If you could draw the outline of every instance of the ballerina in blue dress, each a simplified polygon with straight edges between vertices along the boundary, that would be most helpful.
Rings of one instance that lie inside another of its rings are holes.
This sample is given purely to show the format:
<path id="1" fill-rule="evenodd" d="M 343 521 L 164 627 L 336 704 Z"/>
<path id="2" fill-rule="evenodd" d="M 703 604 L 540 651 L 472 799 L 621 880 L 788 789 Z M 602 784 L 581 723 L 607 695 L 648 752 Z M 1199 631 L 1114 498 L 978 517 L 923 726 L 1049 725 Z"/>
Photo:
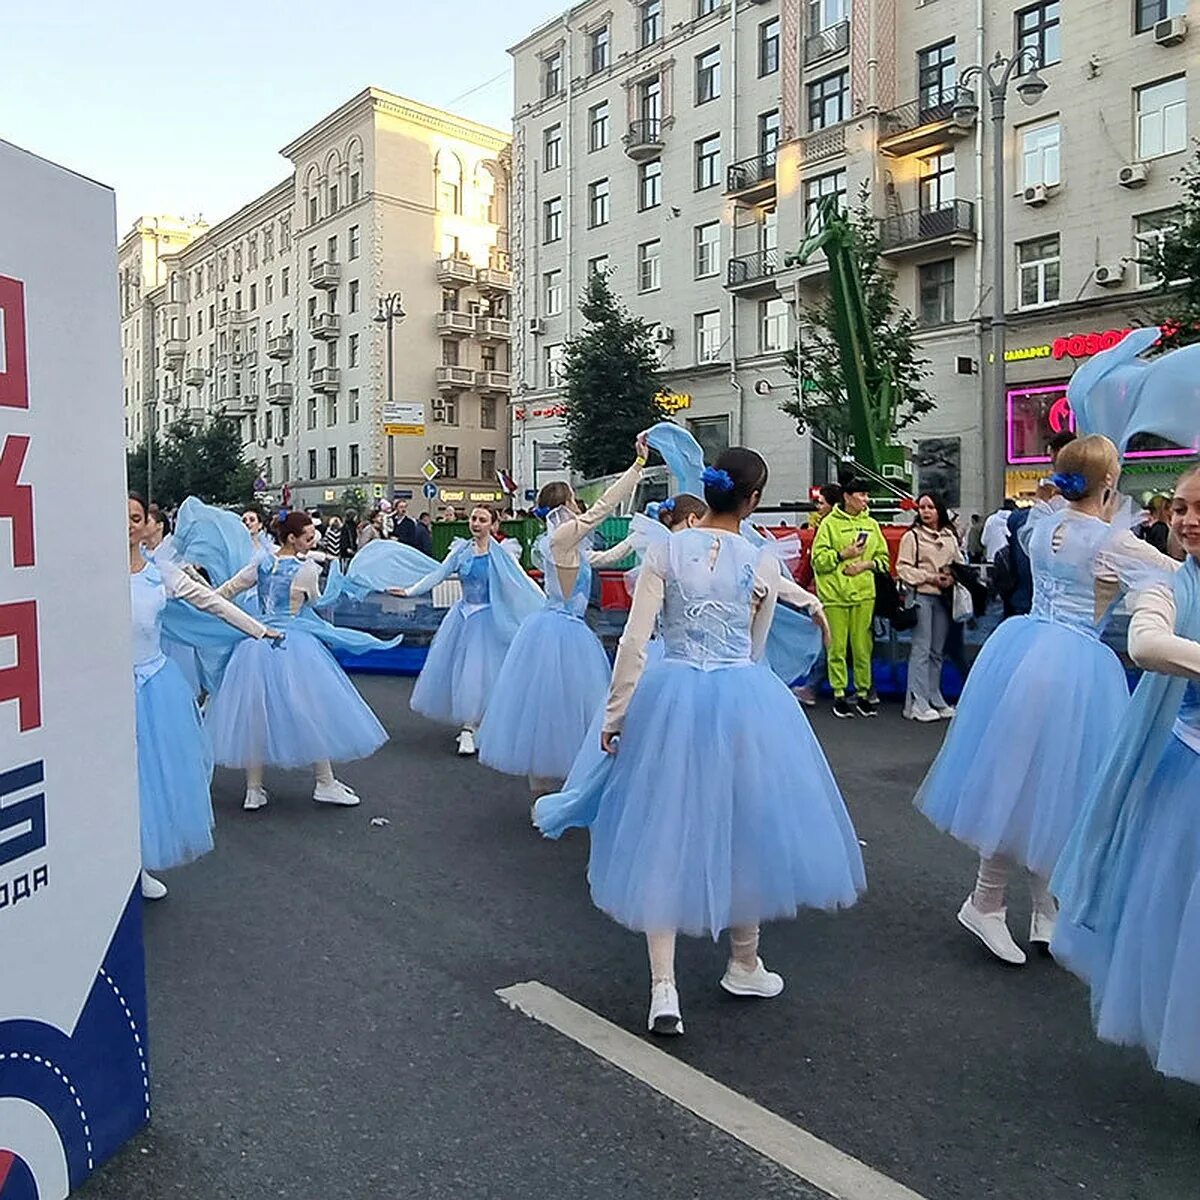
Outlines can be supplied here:
<path id="1" fill-rule="evenodd" d="M 494 697 L 479 728 L 479 758 L 485 765 L 509 774 L 528 776 L 534 799 L 557 788 L 565 779 L 608 687 L 610 665 L 601 643 L 584 618 L 591 589 L 592 569 L 585 554 L 591 534 L 620 504 L 634 495 L 649 450 L 643 436 L 637 440 L 637 460 L 587 511 L 582 513 L 571 486 L 563 481 L 544 486 L 538 496 L 539 509 L 547 515 L 547 532 L 538 542 L 547 599 L 544 607 L 523 622 L 508 650 L 494 687 Z"/>
<path id="2" fill-rule="evenodd" d="M 495 538 L 500 520 L 493 509 L 480 505 L 472 509 L 469 520 L 471 539 L 455 541 L 446 558 L 409 586 L 387 589 L 402 598 L 426 594 L 453 574 L 459 578 L 463 595 L 445 615 L 434 637 L 411 698 L 411 709 L 433 720 L 458 726 L 457 754 L 467 756 L 476 753 L 475 735 L 488 707 L 501 666 L 521 621 L 544 604 L 544 595 Z"/>
<path id="3" fill-rule="evenodd" d="M 147 872 L 180 866 L 212 850 L 213 819 L 210 790 L 213 761 L 208 737 L 202 724 L 193 688 L 175 662 L 164 654 L 162 635 L 164 612 L 169 602 L 182 601 L 223 621 L 248 639 L 277 639 L 281 636 L 169 563 L 148 561 L 143 551 L 149 522 L 144 499 L 132 493 L 128 500 L 128 520 L 138 769 L 143 873 L 140 884 L 145 899 L 160 899 L 168 893 L 165 884 Z"/>
<path id="4" fill-rule="evenodd" d="M 733 447 L 705 475 L 705 498 L 711 511 L 697 528 L 683 530 L 647 550 L 617 658 L 603 725 L 602 747 L 614 757 L 591 824 L 589 879 L 594 904 L 628 928 L 647 935 L 651 969 L 650 1030 L 664 1035 L 684 1031 L 673 969 L 676 933 L 713 936 L 731 930 L 731 955 L 720 986 L 739 996 L 772 997 L 784 988 L 782 977 L 766 969 L 758 955 L 760 922 L 794 916 L 802 906 L 832 909 L 853 904 L 866 885 L 861 854 L 851 819 L 808 721 L 786 686 L 761 660 L 780 587 L 779 561 L 768 548 L 753 546 L 738 530 L 756 506 L 767 481 L 767 466 L 754 451 Z M 645 651 L 657 622 L 661 630 L 663 659 L 643 672 Z"/>

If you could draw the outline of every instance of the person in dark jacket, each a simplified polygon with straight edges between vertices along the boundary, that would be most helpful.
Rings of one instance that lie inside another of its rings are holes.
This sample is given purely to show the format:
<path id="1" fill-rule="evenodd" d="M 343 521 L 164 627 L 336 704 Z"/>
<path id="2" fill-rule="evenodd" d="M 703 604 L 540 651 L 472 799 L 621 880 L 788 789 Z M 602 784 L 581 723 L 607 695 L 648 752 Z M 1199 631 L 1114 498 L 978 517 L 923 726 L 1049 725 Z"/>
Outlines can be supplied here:
<path id="1" fill-rule="evenodd" d="M 417 522 L 407 514 L 408 503 L 407 499 L 398 499 L 393 502 L 392 516 L 393 520 L 391 536 L 396 540 L 414 548 L 421 549 Z"/>
<path id="2" fill-rule="evenodd" d="M 426 555 L 433 556 L 433 540 L 431 526 L 431 515 L 427 512 L 421 514 L 417 522 L 417 540 L 416 548 Z"/>

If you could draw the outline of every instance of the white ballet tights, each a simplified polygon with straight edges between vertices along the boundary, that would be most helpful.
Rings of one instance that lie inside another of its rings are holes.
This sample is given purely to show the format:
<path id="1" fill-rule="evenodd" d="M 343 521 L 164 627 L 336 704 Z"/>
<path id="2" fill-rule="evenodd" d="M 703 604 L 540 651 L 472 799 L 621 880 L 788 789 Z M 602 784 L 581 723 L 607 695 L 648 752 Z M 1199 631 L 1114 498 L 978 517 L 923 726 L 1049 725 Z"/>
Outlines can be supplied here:
<path id="1" fill-rule="evenodd" d="M 331 763 L 327 760 L 322 760 L 313 764 L 315 779 L 318 784 L 328 785 L 334 782 L 335 778 Z M 261 765 L 249 766 L 246 771 L 247 789 L 263 789 L 264 770 Z"/>
<path id="2" fill-rule="evenodd" d="M 1007 886 L 1012 872 L 1016 865 L 1012 859 L 1002 854 L 989 857 L 981 857 L 972 901 L 976 909 L 982 913 L 991 914 L 1004 911 Z M 1044 878 L 1030 871 L 1029 876 L 1030 894 L 1034 908 L 1037 912 L 1053 916 L 1057 911 L 1057 905 L 1049 890 L 1049 882 Z"/>
<path id="3" fill-rule="evenodd" d="M 676 935 L 674 931 L 651 933 L 646 935 L 650 965 L 652 986 L 664 982 L 673 984 L 675 980 L 674 961 Z M 755 970 L 758 960 L 759 926 L 732 927 L 730 933 L 731 959 L 747 970 Z"/>

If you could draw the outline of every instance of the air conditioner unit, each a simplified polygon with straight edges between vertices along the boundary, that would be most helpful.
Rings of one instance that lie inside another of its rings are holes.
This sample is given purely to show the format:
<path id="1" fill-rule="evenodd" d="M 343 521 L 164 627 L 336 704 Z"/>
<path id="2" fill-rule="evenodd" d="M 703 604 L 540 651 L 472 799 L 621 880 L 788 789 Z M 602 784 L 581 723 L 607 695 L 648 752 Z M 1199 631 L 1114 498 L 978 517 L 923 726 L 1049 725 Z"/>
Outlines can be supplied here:
<path id="1" fill-rule="evenodd" d="M 1147 164 L 1140 162 L 1135 162 L 1121 168 L 1118 175 L 1118 181 L 1121 186 L 1128 188 L 1139 188 L 1147 182 L 1149 171 Z"/>
<path id="2" fill-rule="evenodd" d="M 655 342 L 664 345 L 673 343 L 674 339 L 674 331 L 672 327 L 664 326 L 659 325 L 655 328 L 653 336 Z"/>
<path id="3" fill-rule="evenodd" d="M 1184 41 L 1187 35 L 1187 22 L 1185 16 L 1174 16 L 1156 22 L 1153 29 L 1155 43 L 1161 46 L 1171 46 L 1176 45 Z"/>
<path id="4" fill-rule="evenodd" d="M 432 406 L 432 420 L 435 422 L 444 422 L 446 410 L 444 404 L 434 403 Z"/>
<path id="5" fill-rule="evenodd" d="M 538 335 L 545 333 L 545 322 L 540 318 L 531 318 L 528 323 L 528 329 L 531 334 Z"/>
<path id="6" fill-rule="evenodd" d="M 1097 265 L 1094 270 L 1093 277 L 1096 283 L 1108 287 L 1116 286 L 1124 280 L 1126 266 L 1124 262 L 1118 261 L 1113 263 Z"/>
<path id="7" fill-rule="evenodd" d="M 1039 207 L 1047 203 L 1050 196 L 1047 186 L 1041 183 L 1024 188 L 1023 199 L 1025 204 L 1032 207 Z"/>
<path id="8" fill-rule="evenodd" d="M 444 455 L 444 444 L 435 444 L 431 446 L 431 454 L 435 457 Z"/>

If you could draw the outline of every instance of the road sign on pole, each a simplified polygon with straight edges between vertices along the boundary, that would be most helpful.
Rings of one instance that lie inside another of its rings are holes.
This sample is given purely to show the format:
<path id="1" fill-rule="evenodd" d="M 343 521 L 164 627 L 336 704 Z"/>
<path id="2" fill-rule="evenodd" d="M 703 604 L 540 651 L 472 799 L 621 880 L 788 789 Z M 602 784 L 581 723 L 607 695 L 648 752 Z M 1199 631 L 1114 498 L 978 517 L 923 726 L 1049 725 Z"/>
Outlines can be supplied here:
<path id="1" fill-rule="evenodd" d="M 437 497 L 438 491 L 437 485 L 431 482 L 428 482 L 423 485 L 422 491 L 425 498 L 429 500 L 433 500 Z"/>
<path id="2" fill-rule="evenodd" d="M 424 436 L 426 431 L 425 418 L 425 407 L 424 403 L 392 402 L 385 402 L 383 406 L 383 432 L 388 436 Z"/>
<path id="3" fill-rule="evenodd" d="M 430 460 L 426 460 L 422 466 L 420 472 L 427 482 L 431 482 L 440 473 L 437 464 Z"/>

